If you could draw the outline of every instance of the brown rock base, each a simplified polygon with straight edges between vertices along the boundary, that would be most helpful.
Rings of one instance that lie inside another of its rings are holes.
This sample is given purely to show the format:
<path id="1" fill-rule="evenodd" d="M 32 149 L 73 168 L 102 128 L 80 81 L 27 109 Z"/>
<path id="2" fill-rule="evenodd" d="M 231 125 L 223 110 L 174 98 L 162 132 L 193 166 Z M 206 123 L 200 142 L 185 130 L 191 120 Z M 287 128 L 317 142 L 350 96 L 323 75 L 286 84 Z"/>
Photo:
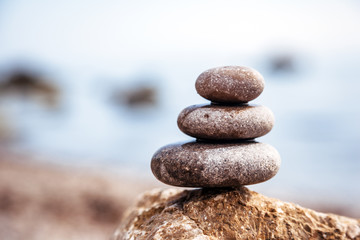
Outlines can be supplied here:
<path id="1" fill-rule="evenodd" d="M 185 190 L 178 189 L 154 190 L 143 195 L 135 208 L 129 210 L 126 217 L 113 236 L 114 240 L 127 239 L 360 239 L 360 220 L 332 214 L 324 214 L 289 203 L 263 196 L 244 187 L 237 189 L 207 189 Z"/>

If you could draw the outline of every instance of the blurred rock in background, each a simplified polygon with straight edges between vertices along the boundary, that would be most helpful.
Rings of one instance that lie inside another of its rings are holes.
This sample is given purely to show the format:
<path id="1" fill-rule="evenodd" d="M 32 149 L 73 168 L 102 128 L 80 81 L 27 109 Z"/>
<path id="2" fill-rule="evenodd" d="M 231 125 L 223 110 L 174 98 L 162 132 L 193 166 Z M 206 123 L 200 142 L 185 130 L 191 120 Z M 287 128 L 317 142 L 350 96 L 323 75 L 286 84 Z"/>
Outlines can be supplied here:
<path id="1" fill-rule="evenodd" d="M 121 105 L 125 106 L 129 108 L 153 108 L 157 106 L 159 101 L 158 92 L 157 88 L 152 84 L 140 82 L 135 82 L 133 85 L 124 89 L 120 88 L 115 89 L 111 97 L 112 102 L 117 105 Z"/>
<path id="2" fill-rule="evenodd" d="M 277 54 L 272 55 L 274 56 L 269 57 L 269 65 L 271 72 L 275 74 L 278 73 L 294 73 L 297 71 L 298 71 L 296 63 L 296 58 L 293 54 L 289 53 L 279 53 Z"/>
<path id="3" fill-rule="evenodd" d="M 24 101 L 36 101 L 41 104 L 51 109 L 56 108 L 59 103 L 60 94 L 60 90 L 54 81 L 47 80 L 39 74 L 27 69 L 17 68 L 19 69 L 12 69 L 7 72 L 0 75 L 0 98 L 10 97 L 14 97 L 22 99 Z"/>

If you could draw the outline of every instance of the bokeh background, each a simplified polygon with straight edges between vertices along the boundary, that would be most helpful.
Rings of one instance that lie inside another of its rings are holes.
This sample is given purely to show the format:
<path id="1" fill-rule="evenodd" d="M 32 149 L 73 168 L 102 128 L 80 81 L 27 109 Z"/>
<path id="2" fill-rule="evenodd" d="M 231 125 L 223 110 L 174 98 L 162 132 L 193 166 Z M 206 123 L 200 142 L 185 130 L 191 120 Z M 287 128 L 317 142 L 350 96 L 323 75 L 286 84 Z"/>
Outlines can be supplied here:
<path id="1" fill-rule="evenodd" d="M 1 0 L 0 5 L 0 141 L 2 154 L 21 154 L 72 167 L 90 166 L 111 169 L 121 175 L 126 171 L 126 176 L 142 177 L 154 182 L 149 165 L 153 153 L 162 145 L 191 139 L 179 131 L 175 122 L 180 111 L 189 105 L 208 102 L 197 95 L 194 86 L 197 76 L 206 69 L 226 65 L 241 65 L 253 67 L 264 75 L 266 83 L 265 92 L 253 103 L 265 105 L 274 111 L 276 122 L 274 129 L 266 136 L 258 139 L 276 147 L 282 156 L 282 166 L 277 176 L 267 182 L 249 188 L 267 195 L 307 205 L 314 203 L 331 206 L 348 215 L 360 217 L 360 106 L 360 5 L 358 1 L 260 1 L 141 1 L 89 1 Z"/>

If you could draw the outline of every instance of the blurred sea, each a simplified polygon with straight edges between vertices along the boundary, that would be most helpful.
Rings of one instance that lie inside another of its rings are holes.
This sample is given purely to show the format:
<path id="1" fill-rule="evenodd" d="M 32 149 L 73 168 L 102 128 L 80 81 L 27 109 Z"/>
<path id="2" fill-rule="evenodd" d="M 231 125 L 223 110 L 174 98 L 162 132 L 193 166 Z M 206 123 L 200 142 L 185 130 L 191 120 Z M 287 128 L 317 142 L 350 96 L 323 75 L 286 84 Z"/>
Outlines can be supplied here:
<path id="1" fill-rule="evenodd" d="M 158 52 L 154 49 L 146 51 L 142 55 L 140 49 L 132 55 L 130 50 L 122 57 L 106 59 L 98 53 L 88 58 L 76 49 L 73 60 L 69 46 L 65 46 L 70 62 L 64 56 L 52 58 L 52 53 L 46 54 L 47 44 L 38 56 L 27 54 L 18 54 L 27 47 L 18 43 L 10 44 L 12 37 L 18 36 L 3 26 L 1 32 L 10 34 L 0 49 L 0 64 L 2 72 L 12 67 L 18 58 L 24 66 L 41 70 L 60 90 L 61 96 L 55 109 L 47 109 L 35 102 L 12 96 L 0 98 L 0 113 L 6 123 L 15 133 L 15 141 L 3 145 L 16 151 L 44 155 L 64 164 L 106 166 L 110 168 L 133 169 L 151 177 L 149 163 L 154 152 L 163 145 L 192 139 L 179 132 L 176 122 L 177 116 L 183 108 L 193 104 L 207 103 L 196 92 L 194 85 L 198 75 L 208 68 L 224 65 L 241 65 L 253 67 L 264 75 L 266 84 L 263 94 L 252 103 L 268 106 L 274 112 L 276 120 L 275 127 L 268 135 L 258 139 L 276 147 L 282 157 L 282 166 L 278 175 L 270 181 L 250 188 L 279 197 L 284 196 L 290 200 L 298 198 L 335 202 L 360 208 L 360 126 L 360 93 L 360 53 L 359 34 L 346 36 L 350 31 L 342 32 L 344 38 L 331 39 L 327 42 L 329 35 L 317 36 L 316 44 L 312 44 L 311 40 L 316 32 L 316 27 L 296 43 L 287 44 L 290 39 L 274 38 L 272 42 L 261 45 L 257 39 L 252 45 L 250 40 L 232 51 L 230 47 L 208 44 L 202 47 L 198 44 L 186 46 L 179 43 L 165 46 Z M 126 90 L 136 87 L 138 83 L 153 86 L 157 100 L 154 105 L 137 107 L 115 103 L 110 99 L 115 89 Z M 284 66 L 277 70 L 271 57 L 289 53 L 294 69 Z M 16 19 L 9 10 L 17 8 L 20 12 L 24 7 L 8 3 L 9 12 L 8 16 L 9 24 L 17 25 L 9 20 Z M 325 10 L 324 17 L 330 17 L 338 5 L 332 2 L 331 8 Z M 136 38 L 136 44 L 149 44 L 149 48 L 156 46 L 154 42 L 160 38 L 150 39 L 150 43 L 142 42 Z M 324 21 L 313 13 L 307 23 L 315 20 Z M 126 49 L 129 43 L 119 42 L 119 48 Z M 353 19 L 340 19 L 345 25 Z M 172 52 L 167 50 L 182 47 Z M 347 37 L 352 37 L 348 45 Z M 174 34 L 169 41 L 176 39 Z M 135 23 L 135 29 L 141 25 Z M 33 29 L 35 33 L 41 30 Z M 161 34 L 161 29 L 155 34 Z"/>

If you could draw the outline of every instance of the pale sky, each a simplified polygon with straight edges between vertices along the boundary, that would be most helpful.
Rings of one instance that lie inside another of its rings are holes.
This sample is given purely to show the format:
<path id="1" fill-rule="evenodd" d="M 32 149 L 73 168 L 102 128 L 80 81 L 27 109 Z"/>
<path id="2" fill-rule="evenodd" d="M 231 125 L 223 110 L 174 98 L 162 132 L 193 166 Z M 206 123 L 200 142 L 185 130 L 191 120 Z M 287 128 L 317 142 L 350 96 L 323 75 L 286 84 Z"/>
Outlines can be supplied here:
<path id="1" fill-rule="evenodd" d="M 273 47 L 291 48 L 324 54 L 356 48 L 360 50 L 360 38 L 359 29 L 360 21 L 359 6 L 353 1 L 283 1 L 167 1 L 163 0 L 149 1 L 117 1 L 113 0 L 101 1 L 92 1 L 84 0 L 72 1 L 21 0 L 0 2 L 0 64 L 23 57 L 65 66 L 76 66 L 84 64 L 96 67 L 106 63 L 123 62 L 137 64 L 152 61 L 164 61 L 164 58 L 203 58 L 209 56 L 247 54 L 255 54 Z"/>

